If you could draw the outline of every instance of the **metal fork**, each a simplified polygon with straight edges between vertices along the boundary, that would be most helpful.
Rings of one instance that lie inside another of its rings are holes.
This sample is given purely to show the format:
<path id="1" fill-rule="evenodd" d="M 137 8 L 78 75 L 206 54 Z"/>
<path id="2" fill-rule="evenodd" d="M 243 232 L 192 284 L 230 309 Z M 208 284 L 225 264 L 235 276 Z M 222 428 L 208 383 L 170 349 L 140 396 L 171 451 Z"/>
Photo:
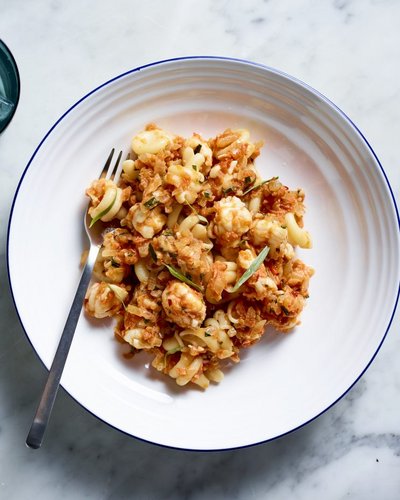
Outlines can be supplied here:
<path id="1" fill-rule="evenodd" d="M 50 369 L 49 374 L 26 441 L 27 446 L 34 449 L 40 448 L 49 420 L 58 390 L 60 381 L 68 354 L 80 315 L 84 299 L 91 277 L 94 264 L 96 261 L 102 242 L 100 225 L 96 224 L 89 229 L 91 218 L 88 212 L 89 205 L 84 214 L 84 226 L 90 245 L 88 256 L 62 335 L 54 358 Z M 120 152 L 114 165 L 112 165 L 112 160 L 115 151 L 113 147 L 110 153 L 99 178 L 112 179 L 116 184 L 119 179 L 122 167 L 120 163 L 122 152 Z"/>

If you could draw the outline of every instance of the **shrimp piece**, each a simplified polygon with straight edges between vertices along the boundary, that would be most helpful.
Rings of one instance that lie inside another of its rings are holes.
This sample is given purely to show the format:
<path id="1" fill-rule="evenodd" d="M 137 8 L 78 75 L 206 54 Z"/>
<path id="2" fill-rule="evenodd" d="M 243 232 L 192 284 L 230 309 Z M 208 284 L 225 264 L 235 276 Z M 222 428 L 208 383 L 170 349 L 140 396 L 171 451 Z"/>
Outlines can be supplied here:
<path id="1" fill-rule="evenodd" d="M 221 244 L 228 244 L 233 247 L 239 246 L 241 236 L 247 232 L 250 229 L 252 221 L 252 215 L 241 200 L 237 197 L 233 196 L 229 196 L 229 197 L 222 199 L 215 204 L 216 214 L 214 221 L 214 234 L 219 240 Z"/>
<path id="2" fill-rule="evenodd" d="M 206 306 L 202 294 L 196 291 L 186 284 L 176 280 L 171 280 L 164 290 L 162 296 L 162 304 L 167 317 L 171 321 L 184 328 L 191 327 L 195 328 L 200 326 L 204 320 L 206 315 Z"/>

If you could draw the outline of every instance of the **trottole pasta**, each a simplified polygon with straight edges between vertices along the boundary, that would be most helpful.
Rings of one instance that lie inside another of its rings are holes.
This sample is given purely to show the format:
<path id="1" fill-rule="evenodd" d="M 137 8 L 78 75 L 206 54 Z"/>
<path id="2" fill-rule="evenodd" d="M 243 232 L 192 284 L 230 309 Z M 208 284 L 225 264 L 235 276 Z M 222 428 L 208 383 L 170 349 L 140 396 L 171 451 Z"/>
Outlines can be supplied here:
<path id="1" fill-rule="evenodd" d="M 240 349 L 253 345 L 261 338 L 268 324 L 285 333 L 296 326 L 308 295 L 308 284 L 314 271 L 295 256 L 295 246 L 311 248 L 311 237 L 303 227 L 304 193 L 302 189 L 291 191 L 275 177 L 263 181 L 256 170 L 255 159 L 259 156 L 262 143 L 250 141 L 250 133 L 245 129 L 227 130 L 207 141 L 196 133 L 187 138 L 171 134 L 151 124 L 132 139 L 130 158 L 123 163 L 123 172 L 117 187 L 112 181 L 97 180 L 86 190 L 91 202 L 89 213 L 96 224 L 98 217 L 107 227 L 100 256 L 95 266 L 94 279 L 85 299 L 85 311 L 91 316 L 98 318 L 113 316 L 117 319 L 115 334 L 120 341 L 129 344 L 132 355 L 145 350 L 153 355 L 152 366 L 175 380 L 179 386 L 193 382 L 203 388 L 222 379 L 221 362 L 239 362 Z"/>

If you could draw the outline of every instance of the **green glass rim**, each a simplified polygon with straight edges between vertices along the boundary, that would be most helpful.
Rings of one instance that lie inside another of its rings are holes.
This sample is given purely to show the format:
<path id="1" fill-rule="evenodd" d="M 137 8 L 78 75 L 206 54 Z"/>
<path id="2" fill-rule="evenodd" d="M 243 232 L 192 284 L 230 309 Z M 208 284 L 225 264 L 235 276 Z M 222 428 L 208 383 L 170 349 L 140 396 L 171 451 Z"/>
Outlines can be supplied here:
<path id="1" fill-rule="evenodd" d="M 0 122 L 0 134 L 6 129 L 12 120 L 18 106 L 20 95 L 21 84 L 19 70 L 17 64 L 13 55 L 11 51 L 4 41 L 0 37 L 0 51 L 3 51 L 9 59 L 12 70 L 13 76 L 15 80 L 15 84 L 16 88 L 15 95 L 12 99 L 13 104 L 13 108 L 11 112 L 2 125 Z"/>

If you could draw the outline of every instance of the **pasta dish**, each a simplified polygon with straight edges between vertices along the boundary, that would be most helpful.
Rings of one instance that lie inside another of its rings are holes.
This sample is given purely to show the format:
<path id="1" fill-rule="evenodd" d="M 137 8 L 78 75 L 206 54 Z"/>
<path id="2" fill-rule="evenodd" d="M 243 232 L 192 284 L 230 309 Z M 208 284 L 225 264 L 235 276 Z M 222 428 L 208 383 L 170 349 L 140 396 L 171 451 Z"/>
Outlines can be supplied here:
<path id="1" fill-rule="evenodd" d="M 309 280 L 314 271 L 295 256 L 295 247 L 311 248 L 310 234 L 303 228 L 304 202 L 305 193 L 302 189 L 290 190 L 276 176 L 266 180 L 261 179 L 255 167 L 255 160 L 259 156 L 262 142 L 253 142 L 245 129 L 227 130 L 207 141 L 195 132 L 189 139 L 174 135 L 151 124 L 133 138 L 129 158 L 123 162 L 121 177 L 117 184 L 110 180 L 101 179 L 94 181 L 86 191 L 91 200 L 89 212 L 93 224 L 102 222 L 105 227 L 103 243 L 94 271 L 93 280 L 85 299 L 85 312 L 94 318 L 116 317 L 115 336 L 122 342 L 129 344 L 131 355 L 145 350 L 153 356 L 152 367 L 171 377 L 182 387 L 190 382 L 207 389 L 209 382 L 220 382 L 223 377 L 223 364 L 227 361 L 238 363 L 241 349 L 259 342 L 268 324 L 285 333 L 297 326 L 308 295 Z"/>

